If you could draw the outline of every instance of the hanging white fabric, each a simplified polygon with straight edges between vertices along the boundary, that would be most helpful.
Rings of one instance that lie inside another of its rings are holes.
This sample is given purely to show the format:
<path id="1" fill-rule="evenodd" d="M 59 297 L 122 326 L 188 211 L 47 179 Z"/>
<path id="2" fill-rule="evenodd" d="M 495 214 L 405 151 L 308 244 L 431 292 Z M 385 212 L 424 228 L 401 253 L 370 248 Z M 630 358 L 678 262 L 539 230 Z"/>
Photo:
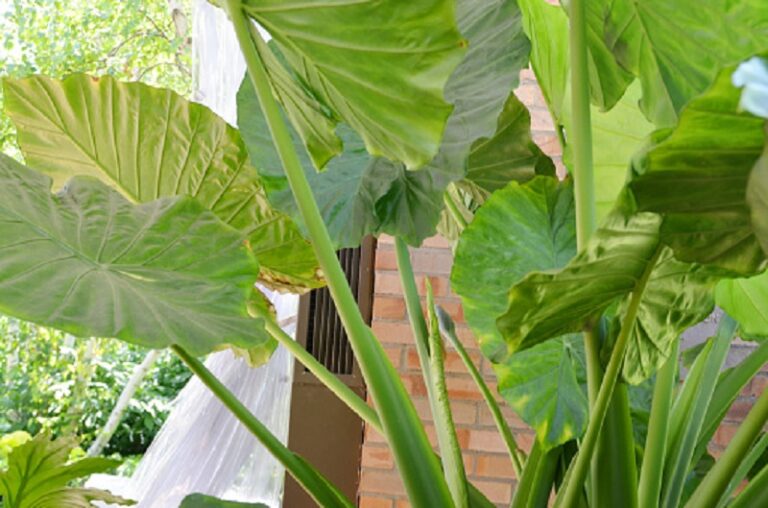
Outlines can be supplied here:
<path id="1" fill-rule="evenodd" d="M 99 475 L 93 477 L 88 485 L 109 489 L 115 493 L 139 501 L 138 508 L 176 508 L 185 496 L 192 493 L 202 493 L 233 501 L 260 502 L 275 508 L 281 506 L 285 470 L 199 380 L 194 377 L 180 393 L 168 418 L 130 479 Z M 245 74 L 245 65 L 230 22 L 224 12 L 203 0 L 196 0 L 194 7 L 193 48 L 195 67 L 195 100 L 206 105 L 230 123 L 236 123 L 236 93 Z M 283 441 L 287 441 L 293 371 L 293 358 L 283 347 L 279 347 L 267 364 L 255 370 L 228 351 L 210 355 L 205 364 L 270 431 Z M 298 303 L 297 295 L 276 293 L 262 288 L 273 303 L 282 327 L 289 335 L 294 335 Z"/>

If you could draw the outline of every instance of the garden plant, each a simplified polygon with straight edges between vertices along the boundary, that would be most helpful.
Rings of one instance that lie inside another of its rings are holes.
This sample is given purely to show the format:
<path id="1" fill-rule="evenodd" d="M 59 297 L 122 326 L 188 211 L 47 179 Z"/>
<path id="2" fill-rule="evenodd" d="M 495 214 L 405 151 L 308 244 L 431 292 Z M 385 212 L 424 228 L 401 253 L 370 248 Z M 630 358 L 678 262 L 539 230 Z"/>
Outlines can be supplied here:
<path id="1" fill-rule="evenodd" d="M 765 139 L 768 94 L 768 4 L 762 0 L 571 0 L 561 7 L 538 0 L 444 0 L 394 1 L 218 0 L 231 20 L 249 70 L 238 94 L 238 129 L 172 91 L 80 73 L 61 80 L 38 75 L 4 81 L 5 109 L 14 122 L 26 166 L 0 155 L 0 312 L 81 336 L 111 337 L 150 348 L 171 348 L 287 469 L 321 507 L 346 507 L 355 505 L 309 463 L 282 445 L 205 367 L 197 357 L 228 346 L 258 366 L 281 343 L 387 441 L 413 507 L 493 507 L 466 478 L 445 384 L 442 355 L 448 343 L 457 349 L 490 406 L 517 476 L 513 507 L 756 507 L 768 505 L 768 467 L 765 462 L 768 394 L 761 394 L 718 461 L 709 456 L 706 447 L 736 396 L 768 358 L 768 231 L 768 158 Z M 401 380 L 358 308 L 335 253 L 381 232 L 394 236 L 399 271 L 438 438 L 436 454 Z M 360 399 L 279 328 L 266 301 L 253 284 L 299 292 L 328 284 L 373 403 Z M 502 398 L 536 431 L 536 442 L 527 455 L 519 448 L 493 396 L 457 338 L 451 318 L 428 297 L 423 314 L 408 251 L 439 230 L 456 241 L 452 283 L 484 356 L 492 362 Z M 554 163 L 531 141 L 529 113 L 515 95 L 520 70 L 530 66 L 536 75 L 562 144 L 568 176 L 557 178 Z M 0 474 L 0 492 L 7 507 L 33 506 L 30 485 L 46 485 L 21 473 L 47 439 L 38 437 L 11 452 L 8 472 Z M 679 335 L 711 314 L 716 304 L 724 310 L 716 335 L 689 354 L 680 353 Z M 759 344 L 737 367 L 721 370 L 735 335 Z M 89 506 L 88 490 L 67 489 L 74 506 Z M 227 505 L 198 495 L 186 504 Z M 688 371 L 680 384 L 681 356 Z M 272 37 L 267 42 L 253 21 Z"/>

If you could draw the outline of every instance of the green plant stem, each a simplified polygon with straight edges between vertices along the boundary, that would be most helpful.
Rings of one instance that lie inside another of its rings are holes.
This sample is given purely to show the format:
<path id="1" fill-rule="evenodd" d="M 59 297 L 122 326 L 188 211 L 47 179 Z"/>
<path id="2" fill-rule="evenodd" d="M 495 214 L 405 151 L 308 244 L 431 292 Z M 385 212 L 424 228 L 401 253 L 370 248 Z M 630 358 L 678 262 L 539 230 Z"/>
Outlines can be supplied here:
<path id="1" fill-rule="evenodd" d="M 728 486 L 730 481 L 742 461 L 757 438 L 768 418 L 768 389 L 762 393 L 749 413 L 742 423 L 723 454 L 713 467 L 702 480 L 699 486 L 686 504 L 687 508 L 696 508 L 706 506 L 715 506 Z"/>
<path id="2" fill-rule="evenodd" d="M 768 434 L 763 433 L 754 446 L 750 449 L 749 453 L 741 463 L 729 483 L 728 487 L 723 494 L 716 508 L 723 508 L 728 505 L 731 495 L 747 476 L 749 472 L 763 455 L 768 446 Z M 757 506 L 768 506 L 767 502 Z M 733 504 L 731 508 L 737 505 Z"/>
<path id="3" fill-rule="evenodd" d="M 363 420 L 372 426 L 378 432 L 382 434 L 383 430 L 377 412 L 335 375 L 319 362 L 303 347 L 291 337 L 276 323 L 270 318 L 266 318 L 266 329 L 269 334 L 282 345 L 308 370 Z"/>
<path id="4" fill-rule="evenodd" d="M 207 369 L 205 365 L 178 345 L 174 345 L 170 347 L 192 371 L 285 468 L 296 480 L 315 500 L 320 506 L 353 508 L 354 504 L 341 493 L 320 473 L 299 456 L 291 451 L 262 424 L 232 393 L 229 389 L 225 386 Z"/>
<path id="5" fill-rule="evenodd" d="M 515 440 L 514 436 L 505 419 L 499 406 L 490 389 L 459 339 L 452 322 L 443 309 L 438 306 L 437 312 L 442 334 L 449 340 L 460 357 L 472 379 L 478 387 L 492 415 L 496 427 L 504 442 L 511 460 L 513 468 L 518 479 L 522 477 L 526 460 Z"/>
<path id="6" fill-rule="evenodd" d="M 679 340 L 675 340 L 670 356 L 658 373 L 655 383 L 647 435 L 641 470 L 638 492 L 639 508 L 657 508 L 659 504 L 669 428 L 669 419 L 671 408 L 673 391 L 676 383 L 676 379 L 679 345 Z"/>
<path id="7" fill-rule="evenodd" d="M 573 124 L 572 132 L 568 133 L 571 140 L 570 144 L 573 156 L 574 188 L 576 215 L 577 243 L 580 250 L 585 247 L 596 227 L 596 211 L 593 167 L 591 121 L 587 43 L 586 0 L 570 0 L 570 29 L 569 33 L 570 39 L 571 86 L 572 96 Z"/>
<path id="8" fill-rule="evenodd" d="M 457 204 L 453 198 L 447 190 L 443 195 L 443 199 L 447 209 L 451 216 L 454 220 L 459 226 L 461 230 L 465 229 L 467 227 L 468 223 L 464 217 L 459 209 Z"/>
<path id="9" fill-rule="evenodd" d="M 378 415 L 374 409 L 331 372 L 290 336 L 269 316 L 265 316 L 267 332 L 289 351 L 306 368 L 314 375 L 333 393 L 364 421 L 380 434 L 384 432 Z M 472 483 L 468 482 L 468 488 L 470 507 L 475 508 L 490 508 L 494 506 Z"/>
<path id="10" fill-rule="evenodd" d="M 295 199 L 332 296 L 358 362 L 365 382 L 378 410 L 385 436 L 390 446 L 411 502 L 416 507 L 442 506 L 451 507 L 452 499 L 438 461 L 433 453 L 424 428 L 398 374 L 389 360 L 385 352 L 364 321 L 337 257 L 327 230 L 271 88 L 266 70 L 251 38 L 250 23 L 243 11 L 240 0 L 227 0 L 225 6 L 231 19 L 265 118 Z"/>
<path id="11" fill-rule="evenodd" d="M 663 248 L 657 247 L 656 251 L 649 261 L 643 274 L 633 292 L 617 339 L 612 351 L 600 388 L 595 404 L 591 413 L 586 431 L 578 452 L 570 469 L 563 487 L 558 494 L 555 503 L 555 507 L 569 508 L 577 506 L 579 498 L 601 430 L 620 372 L 629 337 L 637 316 L 644 291 L 661 252 Z"/>
<path id="12" fill-rule="evenodd" d="M 732 508 L 758 508 L 768 506 L 768 466 L 766 466 L 752 479 L 744 490 L 738 495 L 730 506 Z"/>

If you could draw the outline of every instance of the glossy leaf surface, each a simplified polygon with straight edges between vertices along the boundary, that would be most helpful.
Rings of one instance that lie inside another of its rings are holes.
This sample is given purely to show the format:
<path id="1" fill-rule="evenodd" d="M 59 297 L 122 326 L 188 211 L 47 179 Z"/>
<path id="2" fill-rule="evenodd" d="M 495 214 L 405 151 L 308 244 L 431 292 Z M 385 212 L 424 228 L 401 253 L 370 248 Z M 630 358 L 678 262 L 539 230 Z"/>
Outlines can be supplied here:
<path id="1" fill-rule="evenodd" d="M 661 228 L 662 240 L 673 248 L 678 259 L 712 265 L 737 275 L 748 275 L 759 272 L 766 266 L 766 257 L 755 236 L 746 197 L 748 177 L 764 148 L 763 119 L 739 110 L 739 92 L 730 82 L 733 68 L 721 73 L 713 87 L 690 103 L 683 112 L 676 129 L 655 132 L 653 141 L 646 151 L 634 164 L 635 171 L 641 175 L 630 184 L 640 209 L 664 214 L 664 222 Z"/>
<path id="2" fill-rule="evenodd" d="M 505 400 L 536 432 L 538 440 L 545 449 L 549 449 L 581 436 L 586 428 L 588 405 L 587 399 L 581 385 L 585 377 L 583 343 L 580 333 L 548 341 L 512 355 L 504 363 L 493 365 L 497 376 L 499 392 Z"/>
<path id="3" fill-rule="evenodd" d="M 204 106 L 189 102 L 172 92 L 136 83 L 121 83 L 110 77 L 94 78 L 79 74 L 62 81 L 41 77 L 5 81 L 6 109 L 18 127 L 20 144 L 28 163 L 51 175 L 58 187 L 74 174 L 94 176 L 117 188 L 135 202 L 147 202 L 161 197 L 190 195 L 209 208 L 223 221 L 244 232 L 262 267 L 261 279 L 269 285 L 300 290 L 322 285 L 312 248 L 289 218 L 271 207 L 258 174 L 248 162 L 248 154 L 238 132 Z"/>
<path id="4" fill-rule="evenodd" d="M 246 305 L 258 273 L 258 263 L 243 243 L 241 235 L 189 197 L 167 198 L 140 205 L 134 205 L 99 181 L 90 177 L 74 177 L 58 194 L 50 194 L 51 179 L 25 167 L 4 155 L 0 155 L 0 299 L 0 309 L 3 313 L 82 336 L 114 337 L 151 348 L 160 348 L 176 344 L 196 355 L 202 355 L 223 344 L 249 348 L 269 344 L 262 320 L 249 318 Z"/>

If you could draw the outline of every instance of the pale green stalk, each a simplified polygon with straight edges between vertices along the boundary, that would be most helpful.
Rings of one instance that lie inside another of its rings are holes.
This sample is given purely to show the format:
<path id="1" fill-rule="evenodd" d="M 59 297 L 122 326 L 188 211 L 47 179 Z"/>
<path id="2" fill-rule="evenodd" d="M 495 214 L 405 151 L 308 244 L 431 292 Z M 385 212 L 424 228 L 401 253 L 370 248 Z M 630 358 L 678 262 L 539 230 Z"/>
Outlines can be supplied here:
<path id="1" fill-rule="evenodd" d="M 447 209 L 450 215 L 453 219 L 458 225 L 461 230 L 465 229 L 468 224 L 467 220 L 465 219 L 453 197 L 448 191 L 443 193 L 443 199 Z"/>
<path id="2" fill-rule="evenodd" d="M 441 332 L 450 342 L 459 355 L 472 379 L 478 387 L 492 415 L 495 424 L 509 454 L 516 477 L 520 479 L 523 474 L 523 466 L 525 462 L 525 457 L 516 442 L 514 436 L 503 415 L 500 407 L 483 377 L 468 354 L 464 346 L 457 336 L 453 322 L 445 311 L 438 305 L 437 314 Z"/>
<path id="3" fill-rule="evenodd" d="M 640 477 L 638 492 L 639 508 L 657 508 L 659 504 L 662 480 L 669 427 L 669 418 L 672 402 L 672 397 L 676 381 L 679 344 L 679 340 L 675 340 L 669 357 L 658 373 L 655 384 Z"/>
<path id="4" fill-rule="evenodd" d="M 438 461 L 433 453 L 423 426 L 398 374 L 389 360 L 385 352 L 364 321 L 337 257 L 332 243 L 277 102 L 273 95 L 267 72 L 251 38 L 250 22 L 242 10 L 240 0 L 227 0 L 225 6 L 234 26 L 257 96 L 296 202 L 343 325 L 347 333 L 367 387 L 376 405 L 384 431 L 411 502 L 415 507 L 452 506 L 452 499 Z"/>
<path id="5" fill-rule="evenodd" d="M 598 395 L 591 413 L 586 431 L 577 454 L 569 470 L 568 475 L 555 501 L 555 507 L 569 508 L 577 506 L 581 490 L 585 481 L 610 401 L 621 370 L 627 344 L 637 316 L 644 291 L 661 252 L 660 246 L 649 261 L 643 274 L 633 292 L 617 339 L 612 351 L 600 388 Z"/>
<path id="6" fill-rule="evenodd" d="M 686 508 L 697 508 L 707 506 L 716 506 L 747 453 L 759 435 L 768 418 L 768 391 L 763 391 L 753 407 L 735 434 L 725 451 L 713 467 L 705 476 L 694 493 L 686 504 Z"/>

